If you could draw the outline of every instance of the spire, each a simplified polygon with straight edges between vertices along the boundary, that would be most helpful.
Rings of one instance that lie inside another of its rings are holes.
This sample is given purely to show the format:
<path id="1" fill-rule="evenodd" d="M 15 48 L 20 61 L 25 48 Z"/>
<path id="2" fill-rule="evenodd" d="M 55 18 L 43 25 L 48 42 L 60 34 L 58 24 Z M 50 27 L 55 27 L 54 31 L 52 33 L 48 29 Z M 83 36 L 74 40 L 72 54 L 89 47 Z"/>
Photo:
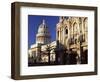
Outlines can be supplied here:
<path id="1" fill-rule="evenodd" d="M 43 23 L 41 23 L 45 25 L 45 20 L 43 18 Z"/>

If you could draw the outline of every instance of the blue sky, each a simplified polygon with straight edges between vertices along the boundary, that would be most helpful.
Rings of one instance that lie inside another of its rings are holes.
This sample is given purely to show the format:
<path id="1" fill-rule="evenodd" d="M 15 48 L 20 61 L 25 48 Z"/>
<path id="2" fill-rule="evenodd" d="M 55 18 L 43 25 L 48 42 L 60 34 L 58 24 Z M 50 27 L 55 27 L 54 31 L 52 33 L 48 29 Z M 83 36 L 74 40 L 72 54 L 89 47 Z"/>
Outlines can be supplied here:
<path id="1" fill-rule="evenodd" d="M 28 15 L 28 47 L 31 47 L 29 46 L 36 43 L 36 36 L 38 29 L 39 25 L 41 24 L 44 19 L 46 23 L 46 26 L 47 24 L 51 37 L 52 42 L 53 41 L 56 40 L 56 24 L 57 24 L 59 20 L 59 16 L 48 16 L 34 15 Z"/>

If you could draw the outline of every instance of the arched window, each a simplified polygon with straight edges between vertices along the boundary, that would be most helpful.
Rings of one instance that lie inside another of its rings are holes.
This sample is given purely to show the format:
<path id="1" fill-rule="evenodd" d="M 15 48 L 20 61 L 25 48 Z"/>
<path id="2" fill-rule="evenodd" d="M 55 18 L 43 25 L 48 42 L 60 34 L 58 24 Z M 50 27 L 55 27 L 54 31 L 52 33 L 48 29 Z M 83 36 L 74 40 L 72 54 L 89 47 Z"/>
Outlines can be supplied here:
<path id="1" fill-rule="evenodd" d="M 73 24 L 73 30 L 74 34 L 76 34 L 78 30 L 78 26 L 76 22 Z"/>
<path id="2" fill-rule="evenodd" d="M 83 25 L 84 31 L 84 38 L 87 43 L 88 36 L 87 38 L 88 34 L 87 31 L 88 33 L 88 21 L 86 17 L 83 22 L 84 24 L 83 23 L 84 27 Z"/>
<path id="3" fill-rule="evenodd" d="M 83 25 L 84 29 L 84 32 L 87 32 L 88 26 L 88 22 L 86 17 L 83 22 L 84 24 L 83 23 L 84 27 Z"/>
<path id="4" fill-rule="evenodd" d="M 66 29 L 65 32 L 65 34 L 68 34 L 68 29 Z"/>
<path id="5" fill-rule="evenodd" d="M 79 27 L 81 33 L 82 31 L 82 20 L 80 16 L 79 21 Z"/>

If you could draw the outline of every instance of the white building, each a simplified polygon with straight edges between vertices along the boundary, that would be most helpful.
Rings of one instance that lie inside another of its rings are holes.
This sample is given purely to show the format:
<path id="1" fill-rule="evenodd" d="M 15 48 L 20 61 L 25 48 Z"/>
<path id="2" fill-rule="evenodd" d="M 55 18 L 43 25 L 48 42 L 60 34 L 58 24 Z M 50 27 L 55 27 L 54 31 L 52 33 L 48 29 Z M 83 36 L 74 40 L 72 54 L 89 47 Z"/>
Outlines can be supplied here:
<path id="1" fill-rule="evenodd" d="M 55 60 L 55 54 L 53 50 L 56 46 L 57 45 L 56 41 L 51 42 L 51 38 L 50 33 L 47 26 L 45 22 L 45 20 L 43 20 L 42 24 L 39 25 L 38 29 L 38 33 L 36 35 L 36 44 L 31 45 L 29 51 L 29 58 L 32 58 L 33 56 L 33 60 L 30 60 L 34 62 L 34 61 L 37 62 L 47 62 L 51 61 L 54 62 Z M 50 61 L 49 58 L 48 53 L 50 53 Z M 52 50 L 48 51 L 47 51 L 47 48 Z"/>

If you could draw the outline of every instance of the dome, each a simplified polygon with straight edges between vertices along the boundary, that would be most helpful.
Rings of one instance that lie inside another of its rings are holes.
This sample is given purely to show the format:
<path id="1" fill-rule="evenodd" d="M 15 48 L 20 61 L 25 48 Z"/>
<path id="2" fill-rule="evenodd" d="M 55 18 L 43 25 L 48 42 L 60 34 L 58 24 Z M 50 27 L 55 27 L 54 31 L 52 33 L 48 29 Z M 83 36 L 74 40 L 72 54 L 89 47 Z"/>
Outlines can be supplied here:
<path id="1" fill-rule="evenodd" d="M 45 20 L 43 20 L 42 24 L 39 25 L 38 32 L 37 36 L 50 36 L 50 34 L 48 30 L 48 28 L 45 22 Z"/>
<path id="2" fill-rule="evenodd" d="M 39 25 L 38 32 L 36 36 L 36 43 L 47 44 L 51 41 L 50 39 L 51 37 L 47 26 L 45 22 L 45 20 L 43 20 L 42 24 Z"/>

